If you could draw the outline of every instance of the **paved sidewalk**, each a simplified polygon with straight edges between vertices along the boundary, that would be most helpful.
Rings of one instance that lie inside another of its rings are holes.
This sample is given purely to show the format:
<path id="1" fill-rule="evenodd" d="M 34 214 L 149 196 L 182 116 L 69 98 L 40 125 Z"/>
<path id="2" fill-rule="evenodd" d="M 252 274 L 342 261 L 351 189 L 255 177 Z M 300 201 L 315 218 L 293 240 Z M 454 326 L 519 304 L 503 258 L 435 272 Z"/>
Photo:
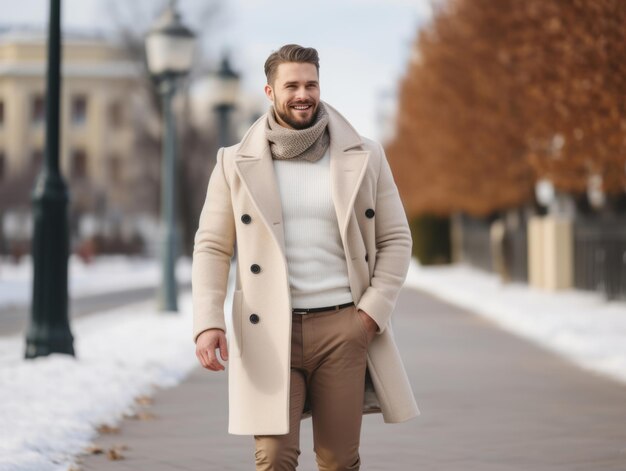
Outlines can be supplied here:
<path id="1" fill-rule="evenodd" d="M 421 292 L 405 289 L 401 295 L 393 320 L 394 332 L 412 383 L 422 415 L 403 424 L 384 424 L 380 415 L 366 416 L 363 425 L 361 453 L 364 470 L 487 471 L 626 471 L 626 385 L 580 369 L 543 348 L 508 333 L 481 317 L 457 308 Z M 226 372 L 212 373 L 199 367 L 177 388 L 161 391 L 146 410 L 155 416 L 152 420 L 124 420 L 118 434 L 104 434 L 95 441 L 104 448 L 125 444 L 124 459 L 111 461 L 104 455 L 83 456 L 82 470 L 130 471 L 201 470 L 254 470 L 253 437 L 227 434 L 227 395 Z M 299 471 L 316 471 L 312 447 L 311 420 L 303 422 Z"/>

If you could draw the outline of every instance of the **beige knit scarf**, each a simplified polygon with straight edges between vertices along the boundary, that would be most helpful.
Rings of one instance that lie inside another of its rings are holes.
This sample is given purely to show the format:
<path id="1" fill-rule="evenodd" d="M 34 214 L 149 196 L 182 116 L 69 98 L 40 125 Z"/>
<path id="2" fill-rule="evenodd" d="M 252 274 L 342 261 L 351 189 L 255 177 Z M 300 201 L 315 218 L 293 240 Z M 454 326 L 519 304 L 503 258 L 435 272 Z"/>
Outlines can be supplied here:
<path id="1" fill-rule="evenodd" d="M 271 151 L 273 159 L 282 160 L 288 159 L 297 160 L 305 160 L 314 162 L 322 158 L 328 148 L 330 141 L 330 136 L 327 128 L 328 122 L 328 112 L 320 100 L 316 118 L 314 122 L 310 127 L 299 130 L 287 128 L 279 124 L 276 120 L 274 107 L 272 105 L 268 113 L 268 125 L 265 131 L 266 137 L 270 144 Z"/>

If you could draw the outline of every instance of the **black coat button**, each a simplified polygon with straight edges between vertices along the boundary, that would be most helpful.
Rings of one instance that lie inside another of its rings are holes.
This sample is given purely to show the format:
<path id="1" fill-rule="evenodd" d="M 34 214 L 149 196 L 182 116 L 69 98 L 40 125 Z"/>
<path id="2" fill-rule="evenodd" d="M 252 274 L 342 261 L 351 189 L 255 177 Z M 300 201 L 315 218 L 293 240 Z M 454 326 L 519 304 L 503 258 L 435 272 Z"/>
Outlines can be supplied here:
<path id="1" fill-rule="evenodd" d="M 369 208 L 365 211 L 365 216 L 368 218 L 373 218 L 375 214 L 375 211 L 373 209 Z"/>
<path id="2" fill-rule="evenodd" d="M 250 215 L 248 214 L 244 214 L 241 216 L 241 220 L 244 224 L 248 224 L 250 223 L 252 219 Z"/>
<path id="3" fill-rule="evenodd" d="M 260 319 L 258 315 L 254 313 L 249 316 L 249 319 L 252 324 L 256 324 L 258 323 Z"/>
<path id="4" fill-rule="evenodd" d="M 368 262 L 369 256 L 368 258 L 368 254 L 366 254 L 365 257 L 365 261 Z"/>
<path id="5" fill-rule="evenodd" d="M 254 264 L 252 265 L 251 265 L 250 269 L 252 273 L 256 274 L 260 273 L 261 269 L 261 268 L 258 264 Z"/>

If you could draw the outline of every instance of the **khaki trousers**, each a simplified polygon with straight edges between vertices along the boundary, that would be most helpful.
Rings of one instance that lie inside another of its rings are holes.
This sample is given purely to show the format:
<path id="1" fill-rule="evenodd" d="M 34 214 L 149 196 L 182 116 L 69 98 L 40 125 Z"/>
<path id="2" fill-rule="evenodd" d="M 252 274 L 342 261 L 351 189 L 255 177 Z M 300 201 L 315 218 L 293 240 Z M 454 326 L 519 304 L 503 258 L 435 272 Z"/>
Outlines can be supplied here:
<path id="1" fill-rule="evenodd" d="M 256 471 L 291 471 L 296 469 L 300 452 L 300 423 L 305 401 L 309 402 L 311 408 L 315 455 L 318 468 L 323 471 L 360 470 L 359 448 L 368 340 L 366 328 L 355 306 L 349 306 L 342 309 L 305 314 L 292 314 L 290 405 L 290 433 L 283 435 L 255 435 Z"/>

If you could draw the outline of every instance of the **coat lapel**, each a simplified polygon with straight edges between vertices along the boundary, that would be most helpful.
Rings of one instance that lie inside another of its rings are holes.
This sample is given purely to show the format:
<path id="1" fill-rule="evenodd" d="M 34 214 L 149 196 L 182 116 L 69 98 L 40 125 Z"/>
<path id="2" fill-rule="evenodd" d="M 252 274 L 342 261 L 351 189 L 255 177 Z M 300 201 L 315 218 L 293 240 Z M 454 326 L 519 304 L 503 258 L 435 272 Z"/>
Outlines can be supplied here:
<path id="1" fill-rule="evenodd" d="M 330 153 L 330 169 L 332 197 L 334 202 L 341 237 L 346 245 L 346 232 L 359 188 L 363 180 L 366 171 L 370 152 L 361 150 L 363 143 L 358 134 L 345 118 L 329 105 L 325 103 L 327 109 L 329 113 L 329 130 L 331 138 Z"/>
<path id="2" fill-rule="evenodd" d="M 357 193 L 364 176 L 369 156 L 369 152 L 363 151 L 351 151 L 353 152 L 331 153 L 331 187 L 334 204 L 341 236 L 344 238 Z"/>
<path id="3" fill-rule="evenodd" d="M 236 168 L 240 178 L 250 195 L 263 221 L 273 234 L 283 253 L 285 253 L 282 208 L 278 184 L 275 173 L 269 145 L 264 133 L 265 120 L 263 116 L 253 125 L 243 139 L 235 161 Z"/>

